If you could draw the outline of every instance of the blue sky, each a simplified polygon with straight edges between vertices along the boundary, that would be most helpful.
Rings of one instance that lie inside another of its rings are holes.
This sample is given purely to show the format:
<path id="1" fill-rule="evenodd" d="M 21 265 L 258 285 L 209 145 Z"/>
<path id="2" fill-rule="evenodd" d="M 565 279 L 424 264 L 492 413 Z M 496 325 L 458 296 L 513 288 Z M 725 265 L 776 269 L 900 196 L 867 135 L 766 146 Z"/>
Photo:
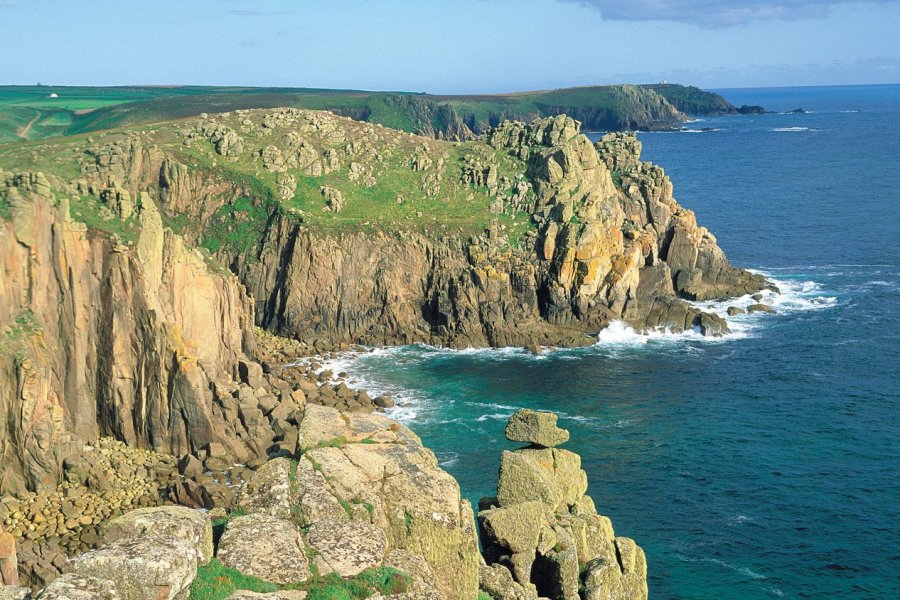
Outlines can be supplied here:
<path id="1" fill-rule="evenodd" d="M 753 0 L 443 0 L 0 0 L 0 84 L 107 85 L 136 84 L 203 84 L 314 87 L 422 91 L 434 93 L 487 93 L 619 82 L 673 81 L 708 87 L 736 87 L 900 82 L 900 0 L 863 1 Z"/>

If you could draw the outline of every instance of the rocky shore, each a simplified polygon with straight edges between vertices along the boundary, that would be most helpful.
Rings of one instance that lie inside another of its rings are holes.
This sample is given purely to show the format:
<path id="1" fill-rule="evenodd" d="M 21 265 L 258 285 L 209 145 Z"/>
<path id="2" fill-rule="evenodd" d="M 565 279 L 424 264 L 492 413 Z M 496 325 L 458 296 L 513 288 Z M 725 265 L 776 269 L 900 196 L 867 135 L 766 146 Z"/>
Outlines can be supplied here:
<path id="1" fill-rule="evenodd" d="M 556 415 L 522 410 L 509 419 L 507 438 L 530 446 L 502 455 L 497 497 L 480 500 L 478 521 L 484 553 L 480 553 L 472 507 L 460 497 L 458 484 L 438 467 L 435 457 L 410 430 L 380 415 L 341 413 L 329 407 L 306 405 L 299 427 L 300 441 L 296 454 L 270 459 L 249 471 L 228 510 L 219 505 L 209 511 L 173 505 L 134 508 L 103 522 L 92 549 L 59 558 L 58 571 L 46 580 L 20 587 L 13 569 L 5 569 L 0 598 L 162 600 L 181 598 L 280 598 L 333 597 L 343 591 L 359 598 L 377 595 L 398 600 L 472 599 L 484 593 L 497 600 L 591 600 L 603 598 L 646 599 L 646 564 L 642 550 L 631 540 L 615 536 L 609 518 L 598 515 L 590 498 L 584 495 L 588 484 L 577 455 L 558 448 L 569 436 L 556 426 Z"/>
<path id="2" fill-rule="evenodd" d="M 640 160 L 640 144 L 632 134 L 609 134 L 593 145 L 569 116 L 498 124 L 476 142 L 450 143 L 406 134 L 321 112 L 279 109 L 228 113 L 25 146 L 0 147 L 0 474 L 0 519 L 6 532 L 0 566 L 8 567 L 15 539 L 20 583 L 45 590 L 42 597 L 183 598 L 193 581 L 226 580 L 278 594 L 275 583 L 313 594 L 312 584 L 357 585 L 373 593 L 403 587 L 410 598 L 472 599 L 480 587 L 501 600 L 645 597 L 643 556 L 594 512 L 577 457 L 557 447 L 564 437 L 547 416 L 518 416 L 509 436 L 532 446 L 504 456 L 497 499 L 481 502 L 484 557 L 479 554 L 473 510 L 414 434 L 374 412 L 392 405 L 390 397 L 372 398 L 326 367 L 331 354 L 370 345 L 422 342 L 445 346 L 574 346 L 588 344 L 614 319 L 640 329 L 698 330 L 708 336 L 728 332 L 726 321 L 691 302 L 751 294 L 770 286 L 762 277 L 730 265 L 712 234 L 672 197 L 672 185 L 660 167 Z M 518 515 L 535 526 L 521 539 L 503 529 L 504 515 Z M 207 516 L 218 520 L 216 561 L 206 542 Z M 290 556 L 279 575 L 276 556 Z"/>

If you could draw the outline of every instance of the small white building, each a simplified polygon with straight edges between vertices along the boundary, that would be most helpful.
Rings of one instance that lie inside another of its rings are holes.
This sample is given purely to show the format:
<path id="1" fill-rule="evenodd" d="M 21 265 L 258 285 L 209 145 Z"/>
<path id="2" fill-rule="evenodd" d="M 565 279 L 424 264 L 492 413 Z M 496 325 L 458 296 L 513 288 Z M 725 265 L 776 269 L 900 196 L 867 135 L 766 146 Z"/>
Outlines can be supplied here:
<path id="1" fill-rule="evenodd" d="M 57 93 L 51 93 L 49 97 L 50 98 L 57 98 L 59 97 Z"/>

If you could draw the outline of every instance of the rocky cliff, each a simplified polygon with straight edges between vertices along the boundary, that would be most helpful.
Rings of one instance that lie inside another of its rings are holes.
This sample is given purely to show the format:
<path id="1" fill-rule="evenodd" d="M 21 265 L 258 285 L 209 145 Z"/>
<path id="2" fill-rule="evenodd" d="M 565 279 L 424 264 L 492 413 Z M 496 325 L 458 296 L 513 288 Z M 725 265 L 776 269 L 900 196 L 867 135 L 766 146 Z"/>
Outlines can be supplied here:
<path id="1" fill-rule="evenodd" d="M 495 186 L 491 207 L 497 214 L 531 222 L 522 235 L 508 231 L 506 225 L 494 223 L 483 233 L 467 236 L 411 230 L 319 231 L 285 219 L 275 219 L 264 233 L 256 257 L 233 255 L 226 257 L 256 300 L 257 322 L 284 335 L 378 344 L 422 342 L 460 346 L 547 344 L 585 345 L 612 320 L 623 320 L 637 328 L 698 329 L 711 336 L 727 332 L 726 322 L 685 302 L 753 293 L 766 285 L 763 278 L 730 266 L 712 234 L 697 224 L 694 213 L 679 206 L 672 196 L 672 184 L 659 167 L 640 161 L 640 143 L 632 136 L 612 133 L 593 146 L 573 119 L 559 117 L 526 124 L 509 122 L 487 132 L 484 139 L 491 149 L 521 161 L 520 173 L 499 177 L 499 167 L 477 163 L 488 187 Z M 517 182 L 515 191 L 502 190 L 501 178 Z M 431 166 L 438 178 L 446 174 Z"/>
<path id="2" fill-rule="evenodd" d="M 80 444 L 108 434 L 133 445 L 178 455 L 221 443 L 244 455 L 250 451 L 235 439 L 234 427 L 214 404 L 214 386 L 230 385 L 240 366 L 248 364 L 244 349 L 252 340 L 252 302 L 231 274 L 213 268 L 196 252 L 164 227 L 154 203 L 147 194 L 139 196 L 139 208 L 127 221 L 139 232 L 131 244 L 73 220 L 67 196 L 56 194 L 65 185 L 35 173 L 5 177 L 1 193 L 11 218 L 0 222 L 0 321 L 3 325 L 4 351 L 0 357 L 0 489 L 6 492 L 53 488 L 61 478 L 64 459 L 77 452 Z"/>
<path id="3" fill-rule="evenodd" d="M 751 293 L 767 285 L 761 277 L 730 266 L 713 236 L 673 199 L 671 183 L 660 167 L 640 161 L 640 144 L 632 135 L 610 134 L 593 145 L 569 116 L 499 124 L 477 142 L 451 143 L 419 137 L 325 113 L 280 108 L 273 111 L 242 111 L 84 138 L 0 148 L 0 176 L 0 245 L 3 249 L 0 316 L 4 346 L 0 392 L 0 489 L 11 491 L 51 487 L 60 480 L 64 458 L 80 442 L 104 435 L 178 456 L 220 447 L 239 459 L 261 454 L 279 435 L 272 420 L 241 409 L 256 389 L 261 397 L 285 397 L 246 354 L 254 352 L 253 321 L 274 332 L 320 344 L 424 342 L 451 346 L 588 345 L 611 320 L 623 320 L 637 328 L 696 329 L 710 336 L 728 331 L 726 321 L 687 302 Z"/>

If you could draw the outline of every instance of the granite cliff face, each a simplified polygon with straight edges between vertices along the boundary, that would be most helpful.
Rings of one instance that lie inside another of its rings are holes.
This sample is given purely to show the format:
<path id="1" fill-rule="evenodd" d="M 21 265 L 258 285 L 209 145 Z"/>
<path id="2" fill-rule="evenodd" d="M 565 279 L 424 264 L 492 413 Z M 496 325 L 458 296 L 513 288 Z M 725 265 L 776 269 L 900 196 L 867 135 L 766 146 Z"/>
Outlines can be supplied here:
<path id="1" fill-rule="evenodd" d="M 639 329 L 664 328 L 676 331 L 694 328 L 713 336 L 727 331 L 726 322 L 685 302 L 748 294 L 766 286 L 763 278 L 730 266 L 712 234 L 697 224 L 694 214 L 674 201 L 671 183 L 661 168 L 640 160 L 640 143 L 629 134 L 609 134 L 594 145 L 579 131 L 580 123 L 564 115 L 527 123 L 505 122 L 486 132 L 482 141 L 459 145 L 418 138 L 323 113 L 287 109 L 203 117 L 189 129 L 180 125 L 174 140 L 154 131 L 83 149 L 77 190 L 87 190 L 116 211 L 142 194 L 157 198 L 165 222 L 178 224 L 185 239 L 207 248 L 239 277 L 255 301 L 256 322 L 275 332 L 293 337 L 376 344 L 423 342 L 453 346 L 548 345 L 585 345 L 612 320 L 622 320 Z M 467 227 L 451 228 L 462 220 Z"/>
<path id="2" fill-rule="evenodd" d="M 633 540 L 615 535 L 610 518 L 598 514 L 587 492 L 587 480 L 578 455 L 557 447 L 568 439 L 568 432 L 557 427 L 555 414 L 521 410 L 507 423 L 506 438 L 530 445 L 501 455 L 497 496 L 480 500 L 478 519 L 483 555 L 471 505 L 460 497 L 458 484 L 438 467 L 436 457 L 406 428 L 379 415 L 344 414 L 326 407 L 306 405 L 299 420 L 299 445 L 295 453 L 263 462 L 241 486 L 231 513 L 218 506 L 209 512 L 176 506 L 138 508 L 104 522 L 96 547 L 61 563 L 61 573 L 33 587 L 41 598 L 119 598 L 123 600 L 170 600 L 187 597 L 297 599 L 309 597 L 367 597 L 375 592 L 390 600 L 470 600 L 487 593 L 496 600 L 645 600 L 647 596 L 647 566 L 643 551 Z M 0 578 L 0 597 L 28 600 L 32 590 L 18 586 L 14 565 Z M 8 555 L 0 546 L 0 568 Z"/>
<path id="3" fill-rule="evenodd" d="M 109 434 L 130 444 L 176 454 L 200 450 L 214 442 L 236 447 L 232 426 L 214 408 L 212 387 L 217 383 L 228 382 L 247 359 L 243 346 L 252 340 L 252 302 L 232 276 L 214 272 L 199 255 L 169 231 L 164 230 L 154 203 L 146 194 L 140 198 L 140 234 L 132 247 L 91 230 L 72 219 L 66 198 L 56 199 L 51 182 L 40 173 L 6 177 L 2 193 L 12 217 L 0 223 L 0 323 L 5 324 L 5 350 L 0 357 L 0 489 L 6 492 L 53 488 L 61 478 L 64 459 L 77 451 L 81 443 Z"/>

